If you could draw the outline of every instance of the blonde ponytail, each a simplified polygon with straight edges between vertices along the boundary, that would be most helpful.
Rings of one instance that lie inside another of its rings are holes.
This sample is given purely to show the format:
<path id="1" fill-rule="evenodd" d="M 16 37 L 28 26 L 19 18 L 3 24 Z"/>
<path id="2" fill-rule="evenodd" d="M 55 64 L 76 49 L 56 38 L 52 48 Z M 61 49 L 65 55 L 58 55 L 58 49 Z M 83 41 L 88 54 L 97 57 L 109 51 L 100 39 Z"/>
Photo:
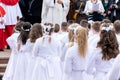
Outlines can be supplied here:
<path id="1" fill-rule="evenodd" d="M 79 54 L 81 57 L 85 57 L 86 55 L 88 44 L 87 43 L 88 39 L 87 30 L 85 28 L 82 28 L 78 29 L 76 33 L 77 37 L 78 49 Z"/>

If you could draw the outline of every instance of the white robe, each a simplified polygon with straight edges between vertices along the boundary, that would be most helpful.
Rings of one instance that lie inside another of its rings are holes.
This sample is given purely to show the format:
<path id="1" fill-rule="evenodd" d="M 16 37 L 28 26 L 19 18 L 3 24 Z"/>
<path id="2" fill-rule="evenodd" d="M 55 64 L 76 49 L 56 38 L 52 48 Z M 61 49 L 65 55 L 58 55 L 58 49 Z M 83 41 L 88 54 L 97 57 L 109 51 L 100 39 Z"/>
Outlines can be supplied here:
<path id="1" fill-rule="evenodd" d="M 7 41 L 9 45 L 12 50 L 10 58 L 6 69 L 5 73 L 3 77 L 3 80 L 13 80 L 13 78 L 16 66 L 18 56 L 17 45 L 17 39 L 19 35 L 19 33 L 13 33 L 7 40 Z"/>
<path id="2" fill-rule="evenodd" d="M 119 46 L 119 51 L 120 49 L 120 35 L 118 35 L 116 34 L 117 39 Z"/>
<path id="3" fill-rule="evenodd" d="M 32 78 L 30 79 L 35 80 L 61 80 L 62 76 L 61 62 L 60 58 L 61 52 L 60 42 L 55 38 L 51 36 L 46 35 L 47 36 L 43 36 L 43 37 L 36 40 L 33 50 L 33 53 L 36 58 L 36 59 L 35 67 L 33 71 Z M 49 43 L 49 38 L 51 37 L 51 43 Z M 43 40 L 44 37 L 44 42 Z"/>
<path id="4" fill-rule="evenodd" d="M 102 60 L 102 58 L 101 49 L 99 48 L 95 49 L 93 49 L 92 54 L 87 65 L 86 71 L 89 75 L 90 74 L 94 75 L 94 80 L 103 80 L 105 75 L 107 75 L 107 74 L 110 70 L 112 67 L 114 62 L 114 58 L 111 59 L 106 61 L 104 60 Z"/>
<path id="5" fill-rule="evenodd" d="M 58 4 L 57 1 L 57 0 L 56 1 L 54 5 L 54 0 L 43 0 L 42 13 L 42 23 L 51 22 L 49 23 L 57 24 L 61 25 L 62 22 L 66 22 L 66 17 L 68 13 L 69 9 L 70 0 L 63 0 L 63 3 L 64 7 L 62 7 L 62 4 Z"/>
<path id="6" fill-rule="evenodd" d="M 88 46 L 93 47 L 91 48 L 96 48 L 97 47 L 97 43 L 98 43 L 100 39 L 99 34 L 95 34 L 91 36 L 88 38 Z"/>
<path id="7" fill-rule="evenodd" d="M 65 69 L 64 70 L 65 74 L 63 80 L 87 80 L 88 77 L 88 75 L 86 79 L 84 79 L 85 75 L 84 77 L 84 74 L 83 74 L 86 69 L 87 64 L 90 54 L 88 51 L 85 57 L 80 57 L 79 53 L 78 52 L 78 47 L 77 43 L 74 43 L 74 46 L 68 49 L 68 50 L 65 57 Z M 88 80 L 92 80 L 92 75 L 91 78 L 88 79 Z"/>
<path id="8" fill-rule="evenodd" d="M 104 80 L 119 80 L 120 78 L 120 53 L 115 60 L 115 61 L 112 68 L 107 75 Z"/>
<path id="9" fill-rule="evenodd" d="M 21 19 L 22 15 L 18 2 L 16 5 L 12 6 L 5 5 L 5 8 L 4 6 L 6 13 L 6 21 L 5 25 L 15 25 L 17 22 L 17 17 L 18 15 Z"/>
<path id="10" fill-rule="evenodd" d="M 6 16 L 5 14 L 3 17 L 0 17 L 0 21 L 3 20 L 4 20 L 4 23 L 2 25 L 0 22 L 0 29 L 5 29 Z M 0 2 L 0 6 L 4 7 L 3 8 L 4 10 L 5 6 L 4 4 Z"/>
<path id="11" fill-rule="evenodd" d="M 18 41 L 18 44 L 20 44 L 20 50 L 18 52 L 18 57 L 15 70 L 14 75 L 12 80 L 25 80 L 26 75 L 26 71 L 28 64 L 28 62 L 26 54 L 27 50 L 26 45 L 23 45 L 21 41 Z"/>

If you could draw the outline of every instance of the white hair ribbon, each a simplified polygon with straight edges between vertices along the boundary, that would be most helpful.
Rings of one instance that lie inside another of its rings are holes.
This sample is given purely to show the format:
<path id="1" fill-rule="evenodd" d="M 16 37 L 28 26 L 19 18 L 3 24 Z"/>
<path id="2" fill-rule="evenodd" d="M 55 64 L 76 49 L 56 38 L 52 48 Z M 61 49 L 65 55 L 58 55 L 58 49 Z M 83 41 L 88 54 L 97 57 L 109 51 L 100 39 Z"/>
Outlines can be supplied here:
<path id="1" fill-rule="evenodd" d="M 106 30 L 107 32 L 111 30 L 112 30 L 112 26 L 111 25 L 108 27 L 102 27 L 102 30 Z"/>

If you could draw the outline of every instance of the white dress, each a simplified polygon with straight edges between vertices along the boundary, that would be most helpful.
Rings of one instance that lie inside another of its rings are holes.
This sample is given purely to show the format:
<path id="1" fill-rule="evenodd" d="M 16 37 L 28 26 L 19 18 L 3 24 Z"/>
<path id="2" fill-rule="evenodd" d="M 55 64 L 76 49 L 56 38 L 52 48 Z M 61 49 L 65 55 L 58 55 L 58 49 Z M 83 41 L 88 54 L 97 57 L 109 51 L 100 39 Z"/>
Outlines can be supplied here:
<path id="1" fill-rule="evenodd" d="M 89 43 L 88 47 L 89 46 L 92 48 L 96 48 L 97 47 L 97 43 L 98 43 L 100 39 L 99 34 L 95 34 L 91 36 L 88 38 L 88 45 Z"/>
<path id="2" fill-rule="evenodd" d="M 84 78 L 84 74 L 83 74 L 86 68 L 89 57 L 89 53 L 87 51 L 86 57 L 80 57 L 78 51 L 78 47 L 77 43 L 74 43 L 74 46 L 68 49 L 67 53 L 65 57 L 65 69 L 64 70 L 65 74 L 63 80 L 86 80 Z M 88 80 L 92 80 L 92 76 L 91 79 Z"/>
<path id="3" fill-rule="evenodd" d="M 23 45 L 21 41 L 18 41 L 18 42 L 20 45 L 20 49 L 18 53 L 18 57 L 15 70 L 13 80 L 25 80 L 26 76 L 26 71 L 28 64 L 28 62 L 26 54 L 27 51 L 26 44 Z"/>
<path id="4" fill-rule="evenodd" d="M 60 42 L 54 38 L 55 37 L 49 36 L 47 35 L 43 37 L 36 40 L 35 45 L 33 49 L 33 53 L 36 58 L 36 62 L 35 67 L 33 71 L 32 78 L 30 79 L 35 80 L 61 80 L 62 76 L 61 64 L 60 55 L 61 53 Z M 48 41 L 50 37 L 51 37 L 51 43 L 48 42 L 50 41 Z M 44 37 L 44 41 L 43 39 Z"/>
<path id="5" fill-rule="evenodd" d="M 9 60 L 5 73 L 3 77 L 3 80 L 13 80 L 14 73 L 15 71 L 16 65 L 17 61 L 16 63 L 18 57 L 17 44 L 17 39 L 20 33 L 13 33 L 7 40 L 7 42 L 12 50 L 11 55 L 9 59 Z"/>
<path id="6" fill-rule="evenodd" d="M 120 78 L 120 53 L 116 58 L 112 68 L 108 73 L 104 80 L 119 80 Z"/>
<path id="7" fill-rule="evenodd" d="M 54 0 L 43 0 L 42 13 L 42 23 L 51 22 L 49 23 L 57 24 L 61 25 L 62 22 L 66 22 L 67 21 L 66 18 L 67 15 L 69 10 L 70 0 L 63 0 L 63 6 L 62 4 L 58 4 L 57 1 L 58 0 L 55 0 L 55 2 L 54 4 Z"/>
<path id="8" fill-rule="evenodd" d="M 31 79 L 31 75 L 33 71 L 35 64 L 36 61 L 35 56 L 34 58 L 32 53 L 35 42 L 33 44 L 30 40 L 29 38 L 26 43 L 27 50 L 25 54 L 26 54 L 26 56 L 27 64 L 28 64 L 26 69 L 26 73 L 25 80 L 30 80 Z"/>
<path id="9" fill-rule="evenodd" d="M 109 60 L 104 61 L 106 60 L 102 60 L 102 58 L 101 49 L 99 48 L 96 49 L 94 49 L 92 55 L 89 60 L 89 61 L 87 65 L 87 69 L 86 70 L 88 74 L 90 74 L 94 75 L 94 80 L 103 80 L 104 76 L 109 72 L 112 67 L 114 60 L 114 58 L 113 58 Z"/>

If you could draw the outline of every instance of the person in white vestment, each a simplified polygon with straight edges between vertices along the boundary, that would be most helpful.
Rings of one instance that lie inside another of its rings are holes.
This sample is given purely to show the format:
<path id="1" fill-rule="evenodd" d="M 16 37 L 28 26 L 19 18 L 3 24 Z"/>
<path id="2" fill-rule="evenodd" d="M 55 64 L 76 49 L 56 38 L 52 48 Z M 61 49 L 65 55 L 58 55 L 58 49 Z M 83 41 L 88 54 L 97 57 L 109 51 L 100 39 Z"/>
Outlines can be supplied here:
<path id="1" fill-rule="evenodd" d="M 42 13 L 41 17 L 42 15 L 42 23 L 51 22 L 49 23 L 57 24 L 61 25 L 62 22 L 66 22 L 66 20 L 67 22 L 66 17 L 68 13 L 70 4 L 70 0 L 43 0 Z"/>
<path id="2" fill-rule="evenodd" d="M 26 53 L 25 55 L 26 51 L 27 53 L 26 43 L 29 37 L 29 33 L 31 29 L 31 24 L 29 22 L 25 22 L 21 28 L 22 29 L 20 33 L 20 36 L 19 34 L 17 41 L 18 39 L 17 44 L 18 56 L 16 64 L 16 69 L 15 67 L 14 75 L 12 80 L 25 80 L 26 74 L 26 70 L 28 65 Z"/>
<path id="3" fill-rule="evenodd" d="M 93 34 L 92 36 L 89 36 L 88 42 L 89 46 L 93 47 L 94 48 L 98 47 L 97 46 L 97 44 L 100 39 L 99 35 L 100 31 L 101 22 L 95 21 L 97 22 L 94 22 L 91 28 L 91 30 Z"/>
<path id="4" fill-rule="evenodd" d="M 76 32 L 74 45 L 70 48 L 67 50 L 67 53 L 65 57 L 65 66 L 64 73 L 65 71 L 64 80 L 86 80 L 84 79 L 85 75 L 84 77 L 83 73 L 84 72 L 86 68 L 86 64 L 88 60 L 89 57 L 88 54 L 89 56 L 88 49 L 89 51 L 87 42 L 88 38 L 87 31 L 85 28 L 78 28 L 78 30 Z M 89 80 L 91 80 L 90 78 Z"/>
<path id="5" fill-rule="evenodd" d="M 120 50 L 120 20 L 116 20 L 114 23 L 114 28 L 116 33 L 117 41 L 118 39 L 119 48 Z"/>
<path id="6" fill-rule="evenodd" d="M 16 63 L 18 56 L 17 43 L 17 39 L 20 34 L 21 28 L 23 26 L 24 22 L 20 22 L 18 23 L 17 23 L 14 29 L 14 33 L 9 37 L 7 38 L 7 42 L 9 45 L 12 51 L 11 54 L 7 67 L 5 71 L 5 73 L 3 77 L 3 80 L 13 80 L 14 73 L 15 67 L 16 69 L 16 65 L 17 61 Z"/>
<path id="7" fill-rule="evenodd" d="M 25 80 L 31 80 L 32 75 L 31 77 L 31 75 L 34 69 L 35 65 L 36 58 L 34 58 L 32 53 L 35 42 L 37 39 L 43 36 L 43 29 L 42 25 L 38 24 L 40 23 L 35 23 L 32 27 L 31 32 L 30 30 L 29 38 L 26 43 L 26 49 L 27 49 L 26 53 L 25 53 L 27 57 L 26 60 L 28 61 L 28 65 L 26 71 L 26 73 Z"/>
<path id="8" fill-rule="evenodd" d="M 61 62 L 60 58 L 61 52 L 61 45 L 59 40 L 58 40 L 54 37 L 52 35 L 54 31 L 54 28 L 51 26 L 46 26 L 45 32 L 47 34 L 45 35 L 41 38 L 38 38 L 35 43 L 32 53 L 33 53 L 35 58 L 36 58 L 36 63 L 32 74 L 32 78 L 30 79 L 35 80 L 60 80 L 62 79 L 62 75 Z"/>
<path id="9" fill-rule="evenodd" d="M 110 24 L 105 23 L 101 25 L 102 29 L 101 27 L 100 38 L 100 40 L 97 44 L 97 48 L 95 49 L 93 49 L 91 56 L 87 65 L 86 72 L 87 70 L 87 73 L 94 75 L 94 79 L 97 80 L 103 80 L 103 79 L 112 68 L 114 61 L 116 57 L 119 53 L 119 47 L 115 33 L 112 29 L 112 26 L 111 28 Z"/>

